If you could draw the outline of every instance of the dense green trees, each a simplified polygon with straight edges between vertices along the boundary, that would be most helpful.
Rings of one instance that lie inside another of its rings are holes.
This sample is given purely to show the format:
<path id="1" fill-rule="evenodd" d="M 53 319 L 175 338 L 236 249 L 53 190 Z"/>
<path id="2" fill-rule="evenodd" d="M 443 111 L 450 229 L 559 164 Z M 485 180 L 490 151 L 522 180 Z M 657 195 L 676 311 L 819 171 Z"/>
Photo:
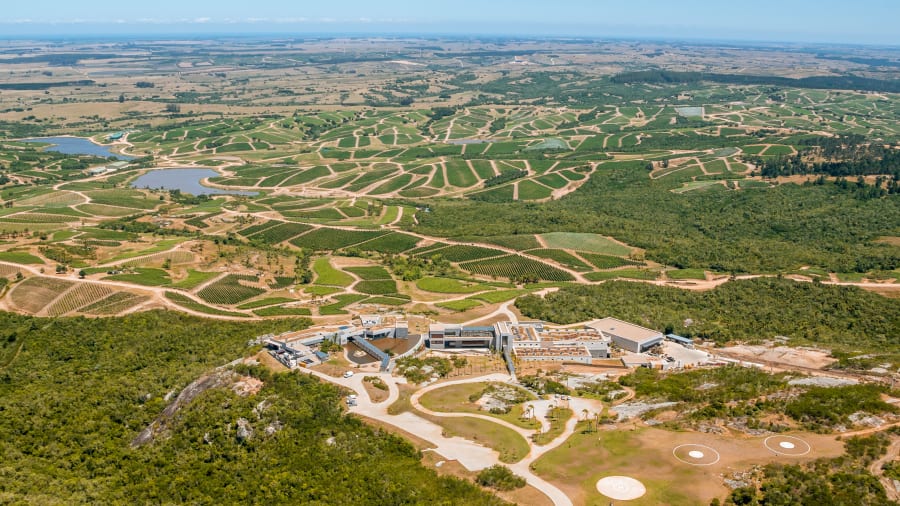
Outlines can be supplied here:
<path id="1" fill-rule="evenodd" d="M 778 335 L 790 337 L 795 342 L 810 342 L 859 350 L 874 350 L 884 353 L 897 353 L 900 349 L 897 332 L 900 327 L 900 306 L 893 300 L 855 288 L 798 282 L 774 278 L 758 278 L 728 282 L 708 292 L 696 292 L 632 282 L 611 282 L 600 285 L 569 287 L 541 298 L 532 295 L 519 298 L 515 304 L 525 316 L 560 323 L 571 323 L 609 316 L 613 316 L 659 330 L 668 328 L 679 334 L 718 341 L 770 339 Z"/>
<path id="2" fill-rule="evenodd" d="M 494 488 L 498 490 L 511 490 L 523 487 L 527 484 L 525 479 L 513 473 L 510 469 L 505 466 L 499 465 L 495 465 L 482 470 L 477 476 L 476 481 L 481 485 L 487 487 Z"/>
<path id="3" fill-rule="evenodd" d="M 852 438 L 845 441 L 846 455 L 833 459 L 820 459 L 805 465 L 789 465 L 771 464 L 764 469 L 760 486 L 751 486 L 740 488 L 732 492 L 725 502 L 726 505 L 755 505 L 778 506 L 801 505 L 833 506 L 888 506 L 898 504 L 889 500 L 882 485 L 867 469 L 872 460 L 886 451 L 886 435 L 880 434 L 866 438 Z"/>
<path id="4" fill-rule="evenodd" d="M 150 312 L 114 319 L 37 319 L 0 312 L 0 326 L 4 337 L 0 351 L 0 495 L 0 502 L 121 504 L 149 503 L 240 504 L 490 504 L 499 502 L 472 485 L 452 478 L 441 478 L 418 464 L 418 453 L 402 439 L 370 429 L 355 418 L 344 416 L 339 406 L 341 393 L 334 387 L 302 374 L 274 374 L 257 367 L 240 367 L 241 373 L 255 375 L 264 381 L 264 387 L 254 396 L 241 397 L 228 388 L 208 389 L 168 419 L 155 441 L 132 448 L 133 438 L 159 416 L 177 392 L 198 377 L 244 353 L 248 340 L 258 335 L 308 325 L 308 320 L 278 321 L 251 324 L 209 321 L 168 312 Z"/>
<path id="5" fill-rule="evenodd" d="M 893 196 L 877 199 L 858 199 L 854 194 L 834 185 L 804 186 L 789 184 L 763 190 L 675 193 L 670 190 L 681 186 L 681 179 L 649 180 L 643 162 L 609 162 L 601 165 L 597 173 L 578 191 L 558 201 L 543 203 L 498 203 L 455 201 L 436 201 L 431 204 L 432 212 L 420 214 L 416 231 L 437 236 L 490 236 L 558 231 L 589 232 L 613 236 L 631 245 L 646 249 L 648 258 L 670 266 L 704 268 L 728 272 L 772 272 L 795 269 L 804 265 L 819 266 L 835 272 L 866 271 L 874 267 L 888 270 L 900 267 L 900 255 L 896 248 L 874 242 L 880 236 L 900 235 L 900 198 Z"/>

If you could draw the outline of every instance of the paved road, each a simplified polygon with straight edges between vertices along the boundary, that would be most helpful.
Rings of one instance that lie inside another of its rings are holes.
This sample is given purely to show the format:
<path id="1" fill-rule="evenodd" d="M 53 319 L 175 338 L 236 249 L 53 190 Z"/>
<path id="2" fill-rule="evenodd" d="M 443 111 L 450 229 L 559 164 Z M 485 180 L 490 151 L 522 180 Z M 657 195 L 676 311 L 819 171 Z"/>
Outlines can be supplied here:
<path id="1" fill-rule="evenodd" d="M 360 414 L 395 426 L 435 445 L 432 451 L 449 460 L 456 460 L 470 471 L 477 471 L 499 463 L 499 454 L 494 450 L 459 437 L 446 438 L 442 427 L 413 413 L 407 412 L 396 415 L 387 414 L 387 408 L 399 398 L 398 381 L 405 381 L 388 373 L 360 373 L 348 378 L 336 378 L 314 370 L 300 369 L 324 380 L 357 392 L 357 406 L 350 408 L 350 412 Z M 430 385 L 416 392 L 411 400 L 414 407 L 433 416 L 449 417 L 456 416 L 472 416 L 505 426 L 524 436 L 531 446 L 531 452 L 521 461 L 514 464 L 506 464 L 511 470 L 525 479 L 527 483 L 544 493 L 556 506 L 571 506 L 572 502 L 561 490 L 537 476 L 530 470 L 530 464 L 545 453 L 559 446 L 574 432 L 578 420 L 575 416 L 568 422 L 562 435 L 546 446 L 538 446 L 531 443 L 529 437 L 534 432 L 495 418 L 477 414 L 437 413 L 422 407 L 417 401 L 420 396 L 429 391 L 454 384 L 491 381 L 500 382 L 510 382 L 509 375 L 496 373 L 490 375 Z M 388 399 L 378 403 L 372 402 L 363 385 L 363 376 L 379 376 L 388 386 Z M 583 409 L 577 401 L 573 400 L 578 406 L 572 405 L 573 409 Z"/>

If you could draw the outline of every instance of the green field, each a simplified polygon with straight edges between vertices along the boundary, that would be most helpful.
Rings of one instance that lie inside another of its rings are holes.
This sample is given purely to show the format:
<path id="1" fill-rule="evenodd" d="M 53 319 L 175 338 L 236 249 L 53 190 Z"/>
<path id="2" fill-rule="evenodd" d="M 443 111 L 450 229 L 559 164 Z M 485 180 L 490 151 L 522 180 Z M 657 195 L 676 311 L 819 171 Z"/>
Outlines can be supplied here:
<path id="1" fill-rule="evenodd" d="M 622 256 L 626 256 L 631 252 L 631 248 L 622 245 L 608 238 L 595 234 L 554 232 L 540 235 L 541 239 L 546 243 L 549 248 L 567 249 L 607 255 Z"/>
<path id="2" fill-rule="evenodd" d="M 354 281 L 353 277 L 333 267 L 330 262 L 329 257 L 320 257 L 314 262 L 313 269 L 316 275 L 315 283 L 320 285 L 337 286 L 346 287 L 351 285 Z"/>

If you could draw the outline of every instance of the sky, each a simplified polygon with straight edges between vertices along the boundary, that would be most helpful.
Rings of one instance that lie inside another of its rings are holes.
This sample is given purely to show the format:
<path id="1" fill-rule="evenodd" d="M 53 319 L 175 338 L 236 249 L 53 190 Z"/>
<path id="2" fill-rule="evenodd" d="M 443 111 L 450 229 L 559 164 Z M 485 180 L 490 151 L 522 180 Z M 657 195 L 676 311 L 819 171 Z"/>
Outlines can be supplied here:
<path id="1" fill-rule="evenodd" d="M 900 19 L 900 0 L 760 0 L 740 2 L 725 0 L 559 0 L 553 2 L 525 0 L 199 0 L 5 0 L 0 11 L 0 38 L 40 35 L 71 36 L 135 35 L 284 34 L 300 35 L 330 33 L 363 34 L 578 36 L 602 38 L 635 38 L 854 43 L 861 44 L 900 45 L 900 31 L 895 26 Z"/>

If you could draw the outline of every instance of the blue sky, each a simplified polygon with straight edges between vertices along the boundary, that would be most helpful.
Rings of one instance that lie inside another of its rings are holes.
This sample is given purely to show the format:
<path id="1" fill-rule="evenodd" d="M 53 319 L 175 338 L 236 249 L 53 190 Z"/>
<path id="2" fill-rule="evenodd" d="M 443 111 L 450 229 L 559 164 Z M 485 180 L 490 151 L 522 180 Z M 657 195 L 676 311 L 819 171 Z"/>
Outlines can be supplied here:
<path id="1" fill-rule="evenodd" d="M 392 33 L 562 35 L 602 37 L 634 37 L 831 42 L 900 45 L 900 31 L 894 27 L 900 19 L 900 2 L 893 0 L 761 0 L 741 2 L 722 0 L 559 0 L 553 2 L 522 0 L 253 0 L 32 0 L 5 1 L 0 12 L 0 37 L 36 34 L 78 35 L 257 33 Z"/>

